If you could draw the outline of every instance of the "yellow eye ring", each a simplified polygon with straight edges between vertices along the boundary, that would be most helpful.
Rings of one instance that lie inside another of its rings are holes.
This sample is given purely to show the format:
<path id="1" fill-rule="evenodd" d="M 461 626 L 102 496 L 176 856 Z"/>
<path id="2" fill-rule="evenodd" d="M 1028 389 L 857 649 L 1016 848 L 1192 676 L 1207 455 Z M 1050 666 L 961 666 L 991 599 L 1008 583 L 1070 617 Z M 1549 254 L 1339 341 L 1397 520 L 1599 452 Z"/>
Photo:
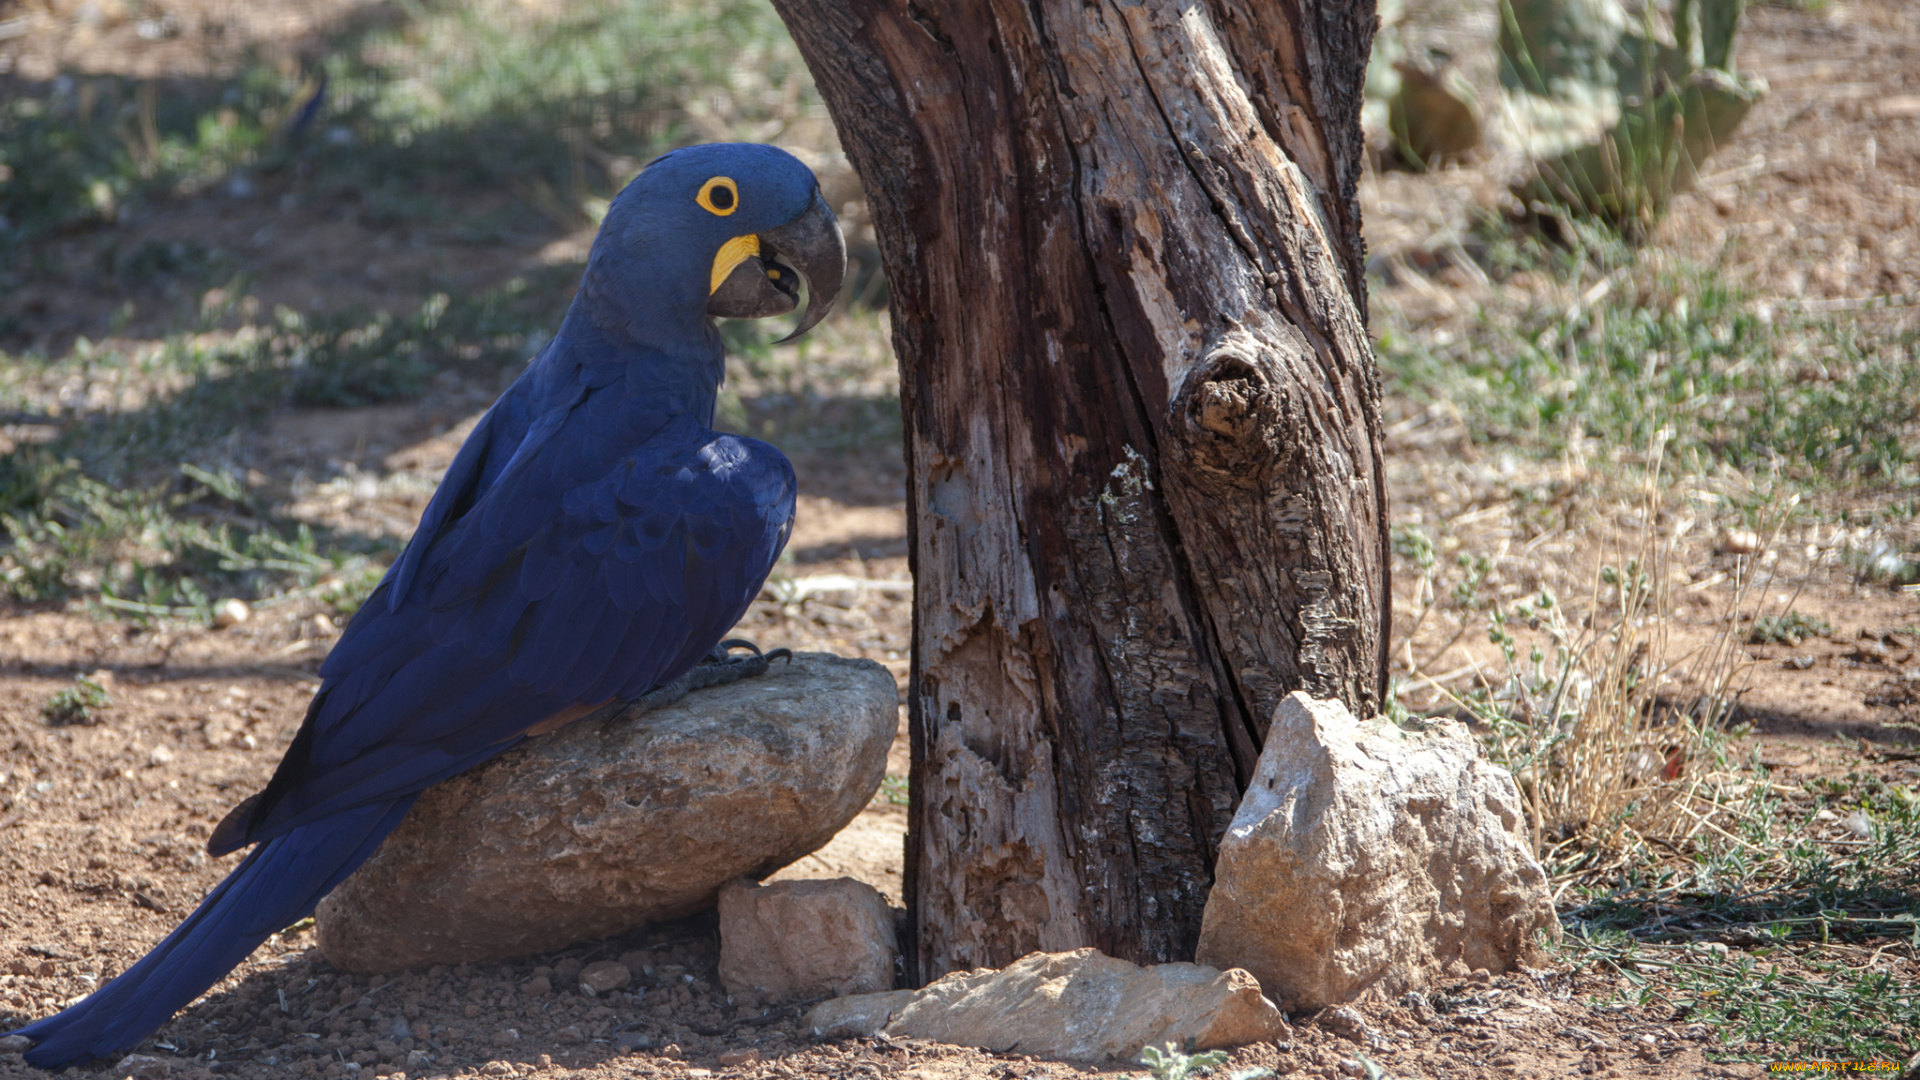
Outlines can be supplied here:
<path id="1" fill-rule="evenodd" d="M 739 200 L 737 186 L 734 180 L 725 176 L 717 176 L 708 180 L 702 187 L 696 197 L 696 201 L 701 207 L 718 216 L 729 216 L 738 208 Z"/>

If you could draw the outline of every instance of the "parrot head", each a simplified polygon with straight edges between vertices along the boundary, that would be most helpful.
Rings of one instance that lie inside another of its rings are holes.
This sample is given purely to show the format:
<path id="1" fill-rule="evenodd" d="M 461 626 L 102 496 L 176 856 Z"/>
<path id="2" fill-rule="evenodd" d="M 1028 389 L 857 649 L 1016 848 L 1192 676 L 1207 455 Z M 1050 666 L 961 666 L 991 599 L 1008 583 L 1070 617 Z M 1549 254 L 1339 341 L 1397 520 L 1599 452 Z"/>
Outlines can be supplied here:
<path id="1" fill-rule="evenodd" d="M 715 318 L 759 318 L 791 312 L 798 306 L 802 278 L 810 291 L 809 307 L 785 341 L 797 337 L 824 319 L 842 285 L 846 261 L 845 242 L 809 168 L 785 151 L 759 144 L 710 144 L 679 149 L 654 160 L 614 199 L 589 259 L 590 278 L 598 271 L 603 281 L 627 283 L 623 315 L 635 320 L 694 309 Z"/>

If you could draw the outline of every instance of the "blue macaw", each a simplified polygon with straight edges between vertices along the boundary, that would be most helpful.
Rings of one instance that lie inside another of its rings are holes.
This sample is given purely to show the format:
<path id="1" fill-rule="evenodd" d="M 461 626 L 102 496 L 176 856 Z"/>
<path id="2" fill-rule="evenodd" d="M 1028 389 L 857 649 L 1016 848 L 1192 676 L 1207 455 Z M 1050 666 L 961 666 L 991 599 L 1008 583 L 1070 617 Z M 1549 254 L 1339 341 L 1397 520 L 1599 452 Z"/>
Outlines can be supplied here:
<path id="1" fill-rule="evenodd" d="M 477 425 L 455 458 L 407 547 L 348 626 L 327 660 L 304 722 L 266 788 L 229 812 L 208 841 L 213 855 L 257 845 L 184 922 L 142 959 L 79 1003 L 14 1033 L 36 1041 L 26 1060 L 44 1069 L 127 1051 L 233 968 L 269 935 L 310 914 L 318 901 L 372 854 L 425 788 L 607 704 L 637 699 L 690 673 L 748 608 L 788 538 L 796 505 L 793 467 L 774 446 L 711 429 L 725 358 L 713 317 L 761 317 L 795 310 L 803 275 L 812 298 L 792 337 L 821 320 L 843 281 L 845 243 L 809 169 L 774 147 L 729 143 L 681 149 L 653 161 L 613 202 L 593 245 L 580 289 L 558 333 Z"/>

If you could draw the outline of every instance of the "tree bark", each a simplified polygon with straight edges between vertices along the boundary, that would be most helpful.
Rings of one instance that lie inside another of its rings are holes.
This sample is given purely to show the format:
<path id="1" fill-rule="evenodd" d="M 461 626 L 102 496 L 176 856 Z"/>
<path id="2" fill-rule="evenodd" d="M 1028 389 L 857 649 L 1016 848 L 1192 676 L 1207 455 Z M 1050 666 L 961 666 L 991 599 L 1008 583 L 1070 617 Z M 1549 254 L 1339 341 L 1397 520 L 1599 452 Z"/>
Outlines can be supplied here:
<path id="1" fill-rule="evenodd" d="M 1372 5 L 1300 0 L 774 0 L 811 68 L 868 194 L 891 292 L 894 343 L 901 367 L 914 597 L 908 893 L 916 984 L 953 970 L 1002 965 L 1032 950 L 1087 946 L 1142 963 L 1192 958 L 1217 850 L 1279 698 L 1296 688 L 1342 700 L 1363 717 L 1382 707 L 1389 593 L 1377 378 L 1367 337 L 1358 210 L 1360 88 L 1375 21 Z"/>

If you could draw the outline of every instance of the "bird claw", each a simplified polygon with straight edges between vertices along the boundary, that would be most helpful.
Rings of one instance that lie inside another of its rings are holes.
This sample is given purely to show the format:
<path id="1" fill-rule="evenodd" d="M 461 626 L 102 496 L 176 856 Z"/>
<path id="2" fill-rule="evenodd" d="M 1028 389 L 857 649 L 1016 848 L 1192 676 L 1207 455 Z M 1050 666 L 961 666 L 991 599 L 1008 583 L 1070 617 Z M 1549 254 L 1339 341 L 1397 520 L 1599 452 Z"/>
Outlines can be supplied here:
<path id="1" fill-rule="evenodd" d="M 763 652 L 752 640 L 741 638 L 729 638 L 718 643 L 703 660 L 702 664 L 749 662 L 756 659 L 791 661 L 793 655 L 790 649 L 781 647 Z M 751 657 L 734 658 L 731 651 L 735 649 L 745 649 L 750 651 Z"/>
<path id="2" fill-rule="evenodd" d="M 745 639 L 734 638 L 721 641 L 695 667 L 672 682 L 659 687 L 618 709 L 605 722 L 603 730 L 610 729 L 614 724 L 631 721 L 649 712 L 677 701 L 691 691 L 715 687 L 766 674 L 774 660 L 792 661 L 793 653 L 784 647 L 763 652 L 755 643 Z M 735 649 L 748 649 L 751 654 L 743 656 L 732 655 Z"/>

